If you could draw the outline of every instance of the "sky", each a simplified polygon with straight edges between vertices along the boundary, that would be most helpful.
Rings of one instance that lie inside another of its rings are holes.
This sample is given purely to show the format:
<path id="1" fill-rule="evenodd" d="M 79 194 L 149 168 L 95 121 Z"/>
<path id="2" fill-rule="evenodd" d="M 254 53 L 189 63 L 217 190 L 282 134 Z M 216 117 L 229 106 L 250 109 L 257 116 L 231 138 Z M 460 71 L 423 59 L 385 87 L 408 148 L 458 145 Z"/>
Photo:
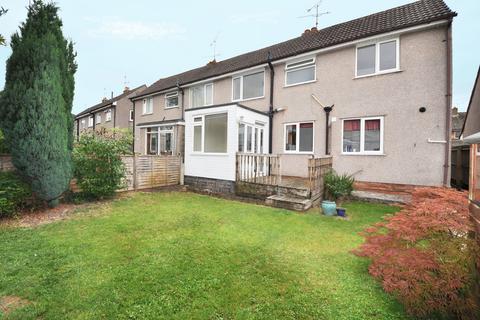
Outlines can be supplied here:
<path id="1" fill-rule="evenodd" d="M 217 60 L 222 60 L 299 36 L 305 29 L 314 26 L 314 17 L 300 18 L 319 0 L 262 1 L 254 0 L 233 1 L 219 0 L 188 1 L 184 0 L 176 1 L 140 0 L 128 1 L 100 0 L 56 0 L 64 26 L 64 35 L 74 42 L 77 53 L 78 70 L 75 76 L 76 84 L 73 112 L 77 113 L 101 101 L 102 97 L 119 94 L 126 85 L 132 88 L 144 84 L 149 85 L 162 78 L 204 65 L 213 58 L 212 42 L 216 39 Z M 466 110 L 480 60 L 480 41 L 472 41 L 480 36 L 480 0 L 445 0 L 450 8 L 460 14 L 454 19 L 453 32 L 454 87 L 453 98 L 454 104 L 461 110 Z M 321 11 L 331 12 L 320 17 L 320 28 L 346 21 L 411 2 L 406 0 L 322 0 Z M 18 26 L 26 19 L 28 0 L 0 0 L 0 5 L 9 10 L 5 16 L 0 17 L 0 31 L 7 39 L 18 30 Z M 0 91 L 4 86 L 6 61 L 11 53 L 10 46 L 0 47 Z"/>

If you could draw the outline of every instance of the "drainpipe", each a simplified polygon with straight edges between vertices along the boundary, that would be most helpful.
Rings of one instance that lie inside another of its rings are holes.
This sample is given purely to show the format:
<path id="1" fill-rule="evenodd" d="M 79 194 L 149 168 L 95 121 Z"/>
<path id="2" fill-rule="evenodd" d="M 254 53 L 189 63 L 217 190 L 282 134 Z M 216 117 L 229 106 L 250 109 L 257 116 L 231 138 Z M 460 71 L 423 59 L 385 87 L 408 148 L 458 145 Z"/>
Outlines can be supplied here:
<path id="1" fill-rule="evenodd" d="M 446 42 L 447 52 L 446 56 L 447 60 L 447 71 L 446 69 L 447 75 L 446 76 L 447 80 L 446 87 L 447 91 L 446 96 L 446 127 L 445 138 L 446 142 L 445 147 L 444 172 L 443 183 L 445 187 L 451 186 L 448 180 L 450 165 L 450 155 L 451 141 L 450 137 L 451 127 L 451 119 L 452 97 L 452 43 L 451 39 L 452 35 L 452 22 L 450 19 L 446 32 Z"/>
<path id="2" fill-rule="evenodd" d="M 330 106 L 327 106 L 323 108 L 326 114 L 326 121 L 325 126 L 326 124 L 325 142 L 325 155 L 330 155 L 329 144 L 329 125 L 330 113 L 332 110 L 334 106 L 334 105 Z"/>
<path id="3" fill-rule="evenodd" d="M 176 87 L 177 85 L 177 90 L 181 92 L 181 119 L 184 120 L 184 90 L 180 85 L 180 83 L 177 79 Z"/>
<path id="4" fill-rule="evenodd" d="M 272 154 L 273 146 L 272 148 L 273 136 L 273 120 L 274 110 L 273 105 L 274 83 L 274 79 L 275 75 L 274 68 L 272 64 L 272 56 L 271 52 L 268 52 L 268 58 L 267 62 L 270 69 L 270 89 L 269 110 L 268 114 L 269 118 L 269 154 Z"/>
<path id="5" fill-rule="evenodd" d="M 79 137 L 80 129 L 79 130 L 80 120 L 78 119 L 76 120 L 77 124 L 77 142 L 79 141 Z"/>
<path id="6" fill-rule="evenodd" d="M 133 109 L 132 107 L 133 112 L 133 116 L 132 129 L 133 135 L 132 150 L 132 154 L 135 155 L 135 122 L 136 118 L 135 105 L 135 100 L 131 100 L 133 104 Z"/>

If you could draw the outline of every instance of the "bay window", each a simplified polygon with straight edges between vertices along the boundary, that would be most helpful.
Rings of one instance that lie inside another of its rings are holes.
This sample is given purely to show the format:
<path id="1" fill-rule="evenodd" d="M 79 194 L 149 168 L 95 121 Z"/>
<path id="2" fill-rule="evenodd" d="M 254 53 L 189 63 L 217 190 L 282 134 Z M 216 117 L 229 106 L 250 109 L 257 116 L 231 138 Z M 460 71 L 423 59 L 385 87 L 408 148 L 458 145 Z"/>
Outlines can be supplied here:
<path id="1" fill-rule="evenodd" d="M 165 94 L 165 108 L 173 108 L 178 107 L 178 92 L 173 92 Z"/>
<path id="2" fill-rule="evenodd" d="M 305 83 L 311 82 L 316 80 L 316 72 L 315 57 L 307 59 L 286 64 L 285 73 L 285 85 L 288 86 Z"/>
<path id="3" fill-rule="evenodd" d="M 213 85 L 214 84 L 211 83 L 203 85 L 198 85 L 191 88 L 190 91 L 191 106 L 192 108 L 204 106 L 213 104 Z"/>
<path id="4" fill-rule="evenodd" d="M 297 123 L 285 124 L 285 153 L 309 153 L 313 152 L 314 130 L 313 126 L 313 122 L 303 122 Z"/>
<path id="5" fill-rule="evenodd" d="M 259 98 L 264 96 L 264 71 L 260 71 L 255 73 L 239 76 L 232 79 L 232 101 L 246 100 L 251 99 Z"/>
<path id="6" fill-rule="evenodd" d="M 395 71 L 399 69 L 399 39 L 388 40 L 362 46 L 358 46 L 356 50 L 356 76 L 358 77 L 383 73 Z"/>
<path id="7" fill-rule="evenodd" d="M 193 152 L 216 153 L 227 153 L 227 139 L 228 117 L 228 113 L 221 113 L 219 114 L 214 114 L 196 117 L 194 118 L 193 145 Z"/>
<path id="8" fill-rule="evenodd" d="M 383 154 L 383 117 L 374 117 L 371 118 L 344 119 L 342 127 L 342 152 L 345 154 Z"/>

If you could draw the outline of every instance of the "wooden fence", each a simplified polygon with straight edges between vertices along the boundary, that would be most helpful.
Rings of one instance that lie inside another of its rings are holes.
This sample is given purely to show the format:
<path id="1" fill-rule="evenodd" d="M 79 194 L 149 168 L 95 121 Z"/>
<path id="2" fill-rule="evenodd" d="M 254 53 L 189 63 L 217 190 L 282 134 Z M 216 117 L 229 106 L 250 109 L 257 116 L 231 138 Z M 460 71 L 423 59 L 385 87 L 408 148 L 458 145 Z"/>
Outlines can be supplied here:
<path id="1" fill-rule="evenodd" d="M 126 167 L 126 174 L 125 181 L 127 186 L 124 191 L 144 189 L 159 187 L 164 186 L 176 185 L 180 184 L 181 166 L 182 164 L 181 157 L 177 156 L 153 156 L 145 155 L 139 156 L 124 156 L 122 159 Z"/>
<path id="2" fill-rule="evenodd" d="M 281 178 L 279 155 L 265 154 L 241 153 L 237 153 L 236 158 L 236 182 L 245 182 L 258 183 L 272 185 L 277 185 Z"/>
<path id="3" fill-rule="evenodd" d="M 0 172 L 5 171 L 10 171 L 14 170 L 14 167 L 11 160 L 11 156 L 9 155 L 0 155 Z"/>
<path id="4" fill-rule="evenodd" d="M 324 177 L 326 173 L 332 170 L 332 165 L 333 161 L 331 156 L 328 157 L 312 158 L 308 160 L 309 185 L 310 187 L 311 197 L 313 198 L 318 195 L 323 195 L 324 187 Z"/>
<path id="5" fill-rule="evenodd" d="M 469 185 L 469 168 L 470 146 L 468 145 L 459 145 L 457 146 L 453 146 L 451 152 L 451 186 L 461 189 L 468 189 Z"/>

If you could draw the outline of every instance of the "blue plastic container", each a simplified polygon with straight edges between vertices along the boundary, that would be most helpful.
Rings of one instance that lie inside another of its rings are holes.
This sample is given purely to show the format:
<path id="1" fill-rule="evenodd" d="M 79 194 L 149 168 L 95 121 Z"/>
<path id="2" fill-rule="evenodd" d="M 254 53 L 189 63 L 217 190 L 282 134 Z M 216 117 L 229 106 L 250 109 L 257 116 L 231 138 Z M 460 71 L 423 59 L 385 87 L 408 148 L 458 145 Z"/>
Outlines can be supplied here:
<path id="1" fill-rule="evenodd" d="M 344 217 L 346 217 L 346 209 L 344 208 L 338 208 L 336 209 L 337 213 L 337 216 Z"/>
<path id="2" fill-rule="evenodd" d="M 323 201 L 322 200 L 321 207 L 324 215 L 329 216 L 334 216 L 336 213 L 336 203 L 332 201 L 325 201 L 327 200 Z"/>

